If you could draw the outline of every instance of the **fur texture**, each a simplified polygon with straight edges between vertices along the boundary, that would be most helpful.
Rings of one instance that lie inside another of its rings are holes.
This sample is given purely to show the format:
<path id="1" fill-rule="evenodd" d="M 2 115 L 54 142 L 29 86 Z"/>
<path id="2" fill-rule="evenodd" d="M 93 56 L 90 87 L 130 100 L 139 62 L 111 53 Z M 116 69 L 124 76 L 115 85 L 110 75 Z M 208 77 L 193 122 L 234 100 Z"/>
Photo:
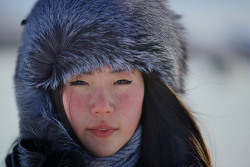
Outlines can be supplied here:
<path id="1" fill-rule="evenodd" d="M 91 71 L 96 68 L 101 69 L 104 65 L 108 65 L 112 70 L 132 70 L 133 67 L 144 73 L 153 73 L 159 76 L 176 92 L 183 92 L 183 74 L 185 74 L 186 68 L 185 62 L 186 58 L 185 44 L 182 36 L 182 29 L 178 22 L 175 14 L 165 5 L 166 1 L 156 0 L 44 0 L 39 0 L 27 18 L 19 51 L 16 69 L 15 81 L 16 95 L 20 120 L 20 133 L 21 139 L 36 139 L 40 141 L 47 141 L 52 145 L 55 150 L 76 150 L 81 151 L 81 149 L 71 138 L 63 126 L 58 120 L 54 113 L 51 95 L 60 83 L 64 83 L 66 79 L 87 72 Z M 21 158 L 21 164 L 24 166 L 37 166 L 38 157 L 43 155 L 35 155 L 20 146 Z"/>

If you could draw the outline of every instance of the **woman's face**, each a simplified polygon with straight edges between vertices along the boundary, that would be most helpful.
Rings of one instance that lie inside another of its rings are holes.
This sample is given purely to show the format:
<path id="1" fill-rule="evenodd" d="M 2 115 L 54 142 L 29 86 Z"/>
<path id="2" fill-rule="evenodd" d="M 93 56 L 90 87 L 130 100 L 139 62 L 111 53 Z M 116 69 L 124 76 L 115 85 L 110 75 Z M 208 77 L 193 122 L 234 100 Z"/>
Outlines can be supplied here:
<path id="1" fill-rule="evenodd" d="M 89 74 L 84 74 L 78 77 L 68 81 L 63 89 L 63 102 L 66 114 L 75 132 L 82 143 L 90 152 L 97 156 L 108 156 L 114 154 L 123 146 L 127 143 L 135 131 L 139 123 L 142 111 L 142 106 L 144 94 L 144 84 L 142 75 L 139 71 L 135 70 L 132 72 L 127 71 L 111 72 L 109 68 L 105 67 L 103 71 L 94 71 Z"/>

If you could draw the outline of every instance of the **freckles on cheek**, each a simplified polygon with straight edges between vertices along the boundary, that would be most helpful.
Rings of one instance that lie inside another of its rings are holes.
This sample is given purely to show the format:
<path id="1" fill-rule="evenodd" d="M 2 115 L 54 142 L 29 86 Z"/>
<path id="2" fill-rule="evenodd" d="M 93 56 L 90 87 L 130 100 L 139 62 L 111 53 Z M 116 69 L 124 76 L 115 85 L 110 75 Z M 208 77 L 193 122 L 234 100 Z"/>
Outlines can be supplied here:
<path id="1" fill-rule="evenodd" d="M 73 113 L 77 115 L 84 111 L 87 106 L 88 102 L 90 98 L 89 95 L 81 95 L 83 94 L 76 92 L 78 91 L 71 90 L 69 91 L 67 91 L 66 96 L 64 103 L 65 109 L 66 110 L 72 114 Z"/>
<path id="2" fill-rule="evenodd" d="M 133 91 L 129 91 L 127 92 L 118 98 L 119 100 L 118 99 L 117 103 L 122 114 L 125 114 L 130 117 L 133 117 L 138 114 L 140 115 L 142 106 L 142 102 L 143 98 L 142 96 L 138 96 L 138 94 Z"/>
<path id="3" fill-rule="evenodd" d="M 129 101 L 129 97 L 126 93 L 125 95 L 123 95 L 118 98 L 117 97 L 116 106 L 117 106 L 119 110 L 123 110 L 127 108 L 128 108 Z"/>

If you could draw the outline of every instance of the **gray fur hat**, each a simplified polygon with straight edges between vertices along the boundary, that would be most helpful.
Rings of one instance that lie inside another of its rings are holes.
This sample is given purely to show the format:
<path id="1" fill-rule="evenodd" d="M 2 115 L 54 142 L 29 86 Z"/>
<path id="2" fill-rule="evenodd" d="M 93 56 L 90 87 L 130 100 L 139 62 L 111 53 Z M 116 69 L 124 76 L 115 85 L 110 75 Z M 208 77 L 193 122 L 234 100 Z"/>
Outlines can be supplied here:
<path id="1" fill-rule="evenodd" d="M 185 44 L 183 40 L 182 29 L 178 22 L 178 17 L 166 6 L 166 2 L 162 0 L 50 0 L 39 0 L 27 18 L 19 50 L 15 78 L 16 95 L 20 119 L 20 136 L 25 139 L 34 138 L 48 141 L 58 149 L 63 149 L 62 145 L 69 147 L 78 147 L 72 140 L 67 132 L 54 115 L 51 93 L 57 88 L 60 83 L 64 83 L 68 77 L 79 75 L 107 65 L 113 70 L 130 70 L 134 68 L 146 74 L 152 73 L 158 76 L 163 80 L 176 92 L 183 92 L 183 74 L 185 74 L 186 68 L 185 62 L 186 58 Z M 21 152 L 25 153 L 26 157 L 30 156 L 24 149 L 20 148 Z M 63 143 L 57 141 L 61 138 L 65 139 Z M 23 161 L 27 161 L 24 156 Z M 29 166 L 27 162 L 22 162 Z"/>

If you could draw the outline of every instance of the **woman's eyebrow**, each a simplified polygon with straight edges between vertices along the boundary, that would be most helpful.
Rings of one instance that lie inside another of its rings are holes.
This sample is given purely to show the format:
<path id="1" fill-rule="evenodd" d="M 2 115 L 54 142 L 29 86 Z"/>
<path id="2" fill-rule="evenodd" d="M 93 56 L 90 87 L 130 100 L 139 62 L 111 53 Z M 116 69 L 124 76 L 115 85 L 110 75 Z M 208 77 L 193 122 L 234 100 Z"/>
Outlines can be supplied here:
<path id="1" fill-rule="evenodd" d="M 120 70 L 114 70 L 109 72 L 113 74 L 114 73 L 125 73 L 130 74 L 130 73 L 134 74 L 134 70 L 129 70 L 131 71 L 123 69 L 118 69 Z"/>
<path id="2" fill-rule="evenodd" d="M 118 70 L 112 70 L 108 73 L 113 74 L 121 74 L 122 73 L 128 75 L 134 74 L 134 70 L 129 70 L 131 71 L 127 70 L 120 69 Z M 84 75 L 94 75 L 94 72 L 96 71 L 85 71 L 81 74 Z"/>
<path id="3" fill-rule="evenodd" d="M 122 70 L 118 70 L 120 71 L 110 71 L 111 76 L 112 75 L 117 75 L 122 76 L 126 77 L 125 76 L 129 77 L 133 77 L 135 75 L 134 72 L 135 71 Z"/>

